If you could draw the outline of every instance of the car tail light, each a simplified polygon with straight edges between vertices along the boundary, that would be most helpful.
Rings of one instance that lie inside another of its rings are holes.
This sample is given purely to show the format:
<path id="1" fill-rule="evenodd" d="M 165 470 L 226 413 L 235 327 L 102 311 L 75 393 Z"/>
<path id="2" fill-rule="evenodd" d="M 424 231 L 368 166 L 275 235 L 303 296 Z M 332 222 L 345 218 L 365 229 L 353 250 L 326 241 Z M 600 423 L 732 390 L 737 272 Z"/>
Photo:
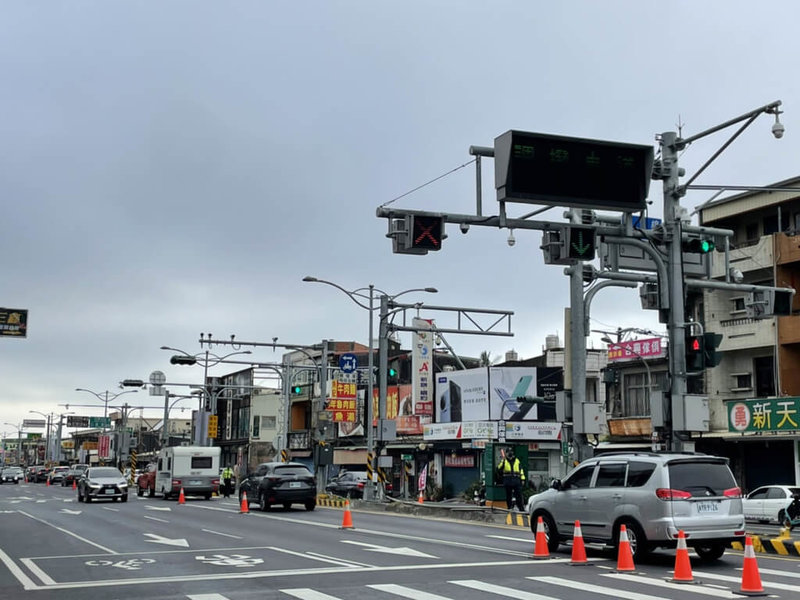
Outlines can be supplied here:
<path id="1" fill-rule="evenodd" d="M 682 500 L 689 499 L 692 497 L 690 493 L 682 490 L 669 489 L 665 488 L 657 488 L 656 491 L 656 496 L 661 500 L 667 501 L 678 500 Z"/>
<path id="2" fill-rule="evenodd" d="M 363 490 L 365 484 L 363 483 L 365 482 L 358 482 L 357 485 L 358 488 Z"/>
<path id="3" fill-rule="evenodd" d="M 172 487 L 178 487 L 181 485 L 182 481 L 179 479 L 172 479 Z"/>
<path id="4" fill-rule="evenodd" d="M 220 482 L 220 480 L 218 479 L 212 479 L 212 485 L 214 486 L 218 486 Z"/>
<path id="5" fill-rule="evenodd" d="M 728 489 L 723 492 L 723 496 L 729 498 L 742 498 L 741 489 L 738 487 L 734 487 L 729 489 Z"/>

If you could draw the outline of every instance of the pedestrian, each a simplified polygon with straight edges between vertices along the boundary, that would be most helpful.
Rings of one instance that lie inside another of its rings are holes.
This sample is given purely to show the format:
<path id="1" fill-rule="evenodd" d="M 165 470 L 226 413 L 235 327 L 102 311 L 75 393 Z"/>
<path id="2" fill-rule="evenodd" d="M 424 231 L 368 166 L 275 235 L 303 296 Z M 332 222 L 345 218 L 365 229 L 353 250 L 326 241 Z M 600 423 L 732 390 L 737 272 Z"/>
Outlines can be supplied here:
<path id="1" fill-rule="evenodd" d="M 223 483 L 223 494 L 225 498 L 229 498 L 232 492 L 232 486 L 231 482 L 233 477 L 233 470 L 228 466 L 223 469 L 222 475 Z"/>
<path id="2" fill-rule="evenodd" d="M 502 476 L 505 489 L 507 506 L 509 510 L 513 510 L 515 498 L 517 508 L 522 513 L 525 509 L 523 504 L 522 491 L 522 485 L 525 480 L 525 474 L 520 462 L 515 456 L 513 449 L 509 448 L 500 462 L 497 467 L 498 473 Z"/>

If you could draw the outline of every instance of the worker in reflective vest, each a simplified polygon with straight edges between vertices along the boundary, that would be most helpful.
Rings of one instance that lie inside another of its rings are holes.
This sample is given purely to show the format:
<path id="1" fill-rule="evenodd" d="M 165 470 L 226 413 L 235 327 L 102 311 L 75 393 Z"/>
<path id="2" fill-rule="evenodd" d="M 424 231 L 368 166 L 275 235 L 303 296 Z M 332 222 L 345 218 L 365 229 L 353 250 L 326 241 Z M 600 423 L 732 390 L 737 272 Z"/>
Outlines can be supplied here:
<path id="1" fill-rule="evenodd" d="M 509 510 L 513 510 L 515 498 L 517 507 L 520 512 L 525 511 L 522 495 L 522 486 L 525 480 L 525 474 L 519 459 L 515 457 L 514 450 L 509 448 L 500 462 L 497 468 L 499 473 L 502 477 L 505 489 L 507 506 Z"/>
<path id="2" fill-rule="evenodd" d="M 222 473 L 223 485 L 223 494 L 225 498 L 228 498 L 232 492 L 232 485 L 233 471 L 229 466 L 224 468 Z"/>

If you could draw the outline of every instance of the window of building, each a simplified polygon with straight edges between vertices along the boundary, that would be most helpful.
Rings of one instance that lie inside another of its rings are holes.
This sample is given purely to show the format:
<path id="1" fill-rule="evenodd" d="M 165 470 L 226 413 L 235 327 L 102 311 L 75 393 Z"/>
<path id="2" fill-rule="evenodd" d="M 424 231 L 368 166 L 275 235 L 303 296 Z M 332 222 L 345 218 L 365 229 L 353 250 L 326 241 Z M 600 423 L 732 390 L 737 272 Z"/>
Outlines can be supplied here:
<path id="1" fill-rule="evenodd" d="M 548 452 L 529 451 L 528 456 L 528 471 L 532 472 L 549 473 Z"/>
<path id="2" fill-rule="evenodd" d="M 261 427 L 264 429 L 276 429 L 276 416 L 261 416 Z"/>
<path id="3" fill-rule="evenodd" d="M 773 356 L 766 356 L 764 357 L 757 357 L 754 359 L 755 383 L 756 397 L 766 397 L 775 396 L 775 374 Z"/>
<path id="4" fill-rule="evenodd" d="M 758 223 L 750 223 L 746 225 L 745 233 L 746 241 L 751 243 L 757 241 L 759 238 L 759 227 Z"/>
<path id="5" fill-rule="evenodd" d="M 253 417 L 253 422 L 252 437 L 254 438 L 258 438 L 260 434 L 260 416 L 257 415 Z"/>
<path id="6" fill-rule="evenodd" d="M 731 391 L 748 391 L 752 390 L 752 373 L 732 373 L 731 376 L 732 380 L 732 384 Z"/>
<path id="7" fill-rule="evenodd" d="M 640 416 L 648 416 L 651 414 L 649 400 L 647 392 L 648 376 L 648 372 L 640 372 L 638 373 L 625 373 L 623 376 L 623 409 L 622 414 L 629 417 Z M 655 392 L 662 389 L 662 384 L 665 373 L 663 372 L 651 372 L 649 376 L 651 387 L 651 391 Z"/>
<path id="8" fill-rule="evenodd" d="M 732 306 L 731 310 L 731 314 L 739 313 L 743 313 L 746 311 L 745 304 L 745 297 L 734 297 L 736 298 L 731 298 Z"/>

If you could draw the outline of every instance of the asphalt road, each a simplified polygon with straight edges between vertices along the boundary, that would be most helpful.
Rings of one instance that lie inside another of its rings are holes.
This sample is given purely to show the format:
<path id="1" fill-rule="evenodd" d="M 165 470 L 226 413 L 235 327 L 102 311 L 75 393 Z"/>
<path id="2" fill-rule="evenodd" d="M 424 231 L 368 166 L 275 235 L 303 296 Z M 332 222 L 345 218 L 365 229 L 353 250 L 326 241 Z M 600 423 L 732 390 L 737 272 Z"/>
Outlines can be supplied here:
<path id="1" fill-rule="evenodd" d="M 369 599 L 466 600 L 491 597 L 506 597 L 530 600 L 596 600 L 603 597 L 642 600 L 657 597 L 678 600 L 703 597 L 733 598 L 742 585 L 743 555 L 728 551 L 721 561 L 707 565 L 692 557 L 693 576 L 700 584 L 688 586 L 669 582 L 675 562 L 675 552 L 657 552 L 633 573 L 614 573 L 618 560 L 612 551 L 588 548 L 589 566 L 571 566 L 568 546 L 546 560 L 533 560 L 533 538 L 525 528 L 351 510 L 352 528 L 343 528 L 344 510 L 324 507 L 308 512 L 298 505 L 289 510 L 278 508 L 262 514 L 255 503 L 248 514 L 242 514 L 236 499 L 187 499 L 186 504 L 131 495 L 127 503 L 105 501 L 79 505 L 72 489 L 38 484 L 0 485 L 0 598 L 79 600 L 109 599 L 240 600 L 302 598 L 308 600 Z M 757 565 L 764 589 L 773 597 L 797 598 L 800 587 L 800 560 L 758 554 Z"/>

